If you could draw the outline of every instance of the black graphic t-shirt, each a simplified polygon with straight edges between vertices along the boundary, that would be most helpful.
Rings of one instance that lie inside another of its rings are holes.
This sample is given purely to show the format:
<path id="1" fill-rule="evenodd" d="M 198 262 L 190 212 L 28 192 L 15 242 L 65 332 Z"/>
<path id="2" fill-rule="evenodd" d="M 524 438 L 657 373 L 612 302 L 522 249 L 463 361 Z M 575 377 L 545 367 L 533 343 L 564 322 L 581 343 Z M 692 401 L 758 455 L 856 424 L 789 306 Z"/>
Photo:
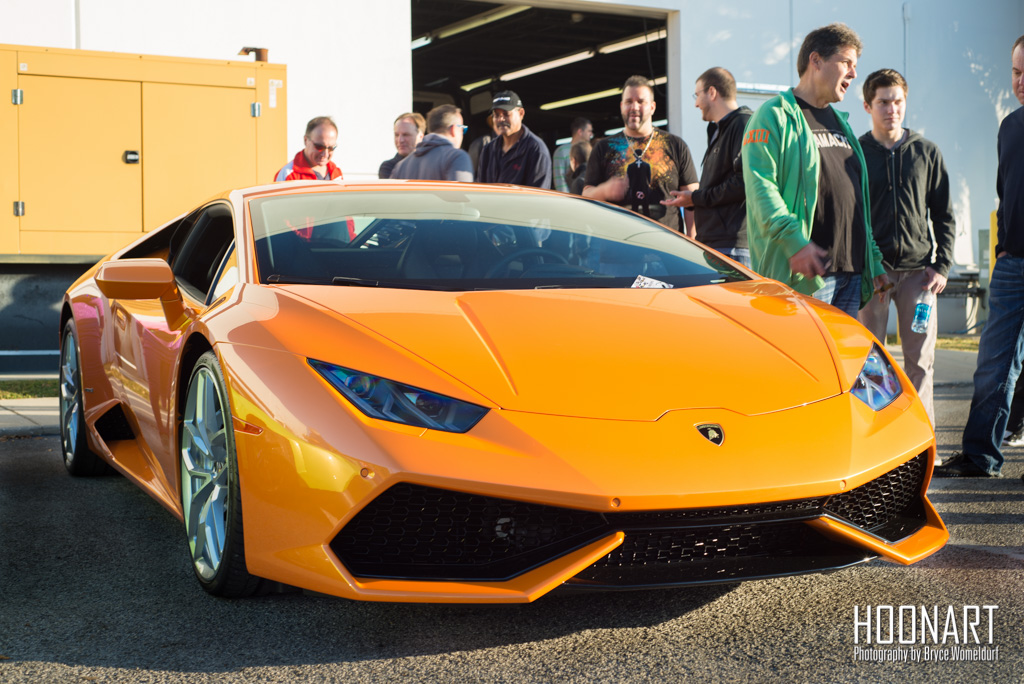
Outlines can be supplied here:
<path id="1" fill-rule="evenodd" d="M 828 270 L 832 273 L 862 273 L 864 266 L 866 233 L 861 178 L 862 169 L 858 158 L 838 123 L 834 110 L 829 106 L 818 110 L 799 98 L 795 98 L 812 132 L 821 158 L 818 194 L 810 240 L 827 250 L 831 265 Z"/>
<path id="2" fill-rule="evenodd" d="M 678 190 L 683 186 L 698 182 L 698 176 L 688 147 L 682 139 L 674 135 L 655 129 L 651 137 L 633 138 L 622 133 L 599 140 L 593 147 L 585 175 L 585 185 L 596 186 L 614 176 L 626 177 L 633 187 L 649 187 L 650 193 L 638 199 L 638 208 L 652 218 L 675 230 L 680 231 L 679 210 L 674 207 L 667 207 L 660 204 L 661 199 L 671 198 L 669 191 Z M 627 195 L 622 204 L 630 209 L 636 198 Z"/>

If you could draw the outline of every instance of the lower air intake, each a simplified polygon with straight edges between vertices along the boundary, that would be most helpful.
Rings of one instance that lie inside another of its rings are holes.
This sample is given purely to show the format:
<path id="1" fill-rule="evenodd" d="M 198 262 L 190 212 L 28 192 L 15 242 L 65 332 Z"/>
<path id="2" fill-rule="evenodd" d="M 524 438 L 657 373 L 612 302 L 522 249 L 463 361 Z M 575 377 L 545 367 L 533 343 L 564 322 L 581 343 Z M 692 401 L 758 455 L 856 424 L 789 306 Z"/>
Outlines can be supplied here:
<path id="1" fill-rule="evenodd" d="M 418 580 L 499 581 L 510 579 L 619 530 L 625 533 L 625 543 L 569 581 L 571 585 L 619 587 L 719 582 L 835 569 L 867 560 L 864 550 L 827 539 L 805 523 L 823 515 L 833 516 L 893 542 L 914 532 L 924 524 L 923 485 L 928 453 L 923 453 L 899 467 L 851 491 L 828 497 L 720 508 L 601 513 L 516 501 L 404 483 L 391 486 L 359 512 L 330 543 L 335 554 L 354 576 Z"/>

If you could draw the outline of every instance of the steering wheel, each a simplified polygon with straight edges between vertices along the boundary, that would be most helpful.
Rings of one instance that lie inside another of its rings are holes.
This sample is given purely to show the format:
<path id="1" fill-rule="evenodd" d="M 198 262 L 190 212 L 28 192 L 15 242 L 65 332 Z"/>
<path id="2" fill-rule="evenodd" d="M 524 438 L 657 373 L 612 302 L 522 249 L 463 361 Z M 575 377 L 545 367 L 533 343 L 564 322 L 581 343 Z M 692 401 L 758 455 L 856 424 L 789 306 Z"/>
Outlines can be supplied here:
<path id="1" fill-rule="evenodd" d="M 489 268 L 485 275 L 485 278 L 494 278 L 511 264 L 516 261 L 525 256 L 532 255 L 548 257 L 562 264 L 569 264 L 568 260 L 558 253 L 551 250 L 537 247 L 528 247 L 516 251 L 506 256 Z"/>

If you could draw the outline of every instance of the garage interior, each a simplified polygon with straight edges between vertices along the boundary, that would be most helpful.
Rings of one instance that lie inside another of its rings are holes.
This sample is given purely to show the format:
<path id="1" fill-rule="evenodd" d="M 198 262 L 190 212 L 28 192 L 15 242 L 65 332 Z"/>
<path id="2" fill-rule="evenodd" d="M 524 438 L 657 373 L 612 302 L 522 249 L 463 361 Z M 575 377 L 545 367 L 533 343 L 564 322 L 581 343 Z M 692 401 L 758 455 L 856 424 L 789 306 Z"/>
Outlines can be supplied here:
<path id="1" fill-rule="evenodd" d="M 592 121 L 596 138 L 623 127 L 618 106 L 620 85 L 632 74 L 644 75 L 656 82 L 656 122 L 667 121 L 669 96 L 666 90 L 667 29 L 663 18 L 458 0 L 411 0 L 413 101 L 415 110 L 425 115 L 431 107 L 448 102 L 461 107 L 468 126 L 466 143 L 487 132 L 486 118 L 490 110 L 491 94 L 508 88 L 519 94 L 525 104 L 525 124 L 552 148 L 569 137 L 571 121 L 579 115 Z"/>

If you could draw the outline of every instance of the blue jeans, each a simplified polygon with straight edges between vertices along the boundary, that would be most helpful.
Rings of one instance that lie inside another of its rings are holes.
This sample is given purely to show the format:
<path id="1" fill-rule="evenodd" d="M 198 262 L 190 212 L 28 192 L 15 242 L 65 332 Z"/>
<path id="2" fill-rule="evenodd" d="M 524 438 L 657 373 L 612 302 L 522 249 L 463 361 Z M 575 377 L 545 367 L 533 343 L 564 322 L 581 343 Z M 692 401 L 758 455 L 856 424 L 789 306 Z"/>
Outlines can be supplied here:
<path id="1" fill-rule="evenodd" d="M 740 248 L 734 247 L 732 248 L 713 248 L 721 253 L 740 263 L 748 268 L 752 268 L 750 252 L 749 248 Z"/>
<path id="2" fill-rule="evenodd" d="M 996 259 L 989 290 L 989 316 L 980 338 L 977 366 L 974 376 L 974 391 L 970 411 L 962 437 L 962 452 L 976 465 L 991 474 L 999 473 L 1004 460 L 1000 447 L 1008 418 L 1010 404 L 1016 382 L 1021 371 L 1024 346 L 1024 259 L 1007 255 Z"/>
<path id="3" fill-rule="evenodd" d="M 860 307 L 861 287 L 861 273 L 834 273 L 823 278 L 825 285 L 820 289 L 813 293 L 813 297 L 840 309 L 852 317 L 857 318 Z"/>

